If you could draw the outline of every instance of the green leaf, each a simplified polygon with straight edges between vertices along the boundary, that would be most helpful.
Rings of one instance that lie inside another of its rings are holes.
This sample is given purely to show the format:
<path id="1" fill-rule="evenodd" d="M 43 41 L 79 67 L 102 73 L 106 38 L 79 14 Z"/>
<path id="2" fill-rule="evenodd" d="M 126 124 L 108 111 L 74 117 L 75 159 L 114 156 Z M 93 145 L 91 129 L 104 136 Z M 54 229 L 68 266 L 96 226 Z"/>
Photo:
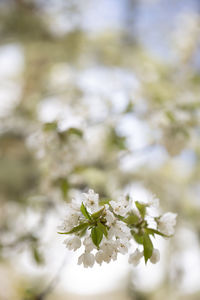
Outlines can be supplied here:
<path id="1" fill-rule="evenodd" d="M 84 136 L 83 135 L 83 131 L 77 128 L 72 127 L 67 130 L 68 135 L 76 135 L 80 137 Z"/>
<path id="2" fill-rule="evenodd" d="M 60 234 L 69 234 L 78 232 L 88 228 L 88 226 L 91 224 L 87 223 L 82 223 L 72 229 L 68 232 L 57 232 Z"/>
<path id="3" fill-rule="evenodd" d="M 40 265 L 44 263 L 44 258 L 43 257 L 37 248 L 38 247 L 33 247 L 32 250 L 32 254 L 35 261 L 38 265 Z"/>
<path id="4" fill-rule="evenodd" d="M 167 235 L 166 235 L 159 231 L 155 229 L 150 228 L 146 228 L 145 230 L 147 234 L 151 234 L 152 235 L 156 234 L 161 236 L 164 237 L 171 237 Z"/>
<path id="5" fill-rule="evenodd" d="M 58 134 L 60 138 L 61 141 L 65 142 L 71 135 L 75 135 L 81 138 L 83 136 L 83 132 L 79 129 L 71 127 L 71 128 L 68 129 L 63 131 L 58 132 Z"/>
<path id="6" fill-rule="evenodd" d="M 137 208 L 139 211 L 142 218 L 144 219 L 146 212 L 146 205 L 144 204 L 139 203 L 141 202 L 136 201 L 135 203 Z"/>
<path id="7" fill-rule="evenodd" d="M 175 122 L 176 120 L 175 121 L 175 117 L 173 113 L 174 112 L 168 111 L 167 110 L 165 114 L 166 116 L 171 122 Z"/>
<path id="8" fill-rule="evenodd" d="M 103 233 L 98 227 L 94 227 L 93 229 L 92 227 L 91 233 L 91 237 L 94 244 L 98 249 L 100 244 L 100 243 L 103 237 Z"/>
<path id="9" fill-rule="evenodd" d="M 47 122 L 49 123 L 45 123 L 43 127 L 44 131 L 53 131 L 57 130 L 57 122 Z"/>
<path id="10" fill-rule="evenodd" d="M 144 252 L 145 264 L 147 263 L 148 259 L 152 256 L 153 250 L 153 245 L 150 238 L 148 234 L 145 233 L 143 237 L 143 242 Z"/>
<path id="11" fill-rule="evenodd" d="M 143 235 L 138 234 L 136 233 L 132 230 L 131 229 L 131 233 L 133 237 L 138 244 L 143 244 Z"/>
<path id="12" fill-rule="evenodd" d="M 102 232 L 107 238 L 108 234 L 107 229 L 105 225 L 104 225 L 100 222 L 98 222 L 97 225 L 98 229 L 102 231 Z"/>
<path id="13" fill-rule="evenodd" d="M 108 198 L 104 198 L 100 200 L 99 203 L 100 206 L 105 206 L 103 205 L 108 204 L 109 206 L 109 202 L 112 200 Z"/>
<path id="14" fill-rule="evenodd" d="M 104 206 L 103 208 L 96 212 L 91 215 L 92 218 L 94 219 L 98 219 L 102 214 L 104 210 Z"/>
<path id="15" fill-rule="evenodd" d="M 86 228 L 85 228 L 78 233 L 79 238 L 80 237 L 83 237 L 85 235 L 88 228 L 87 226 Z"/>
<path id="16" fill-rule="evenodd" d="M 83 201 L 80 209 L 82 213 L 85 217 L 86 218 L 89 220 L 91 220 L 91 217 L 88 211 L 87 210 L 87 209 L 83 203 Z"/>
<path id="17" fill-rule="evenodd" d="M 129 113 L 133 111 L 134 107 L 134 105 L 132 101 L 130 100 L 125 109 L 124 113 Z"/>
<path id="18" fill-rule="evenodd" d="M 69 190 L 69 185 L 68 181 L 64 178 L 61 178 L 60 183 L 61 190 L 62 192 L 63 198 L 66 198 Z"/>
<path id="19" fill-rule="evenodd" d="M 139 219 L 139 217 L 137 215 L 133 214 L 130 215 L 126 218 L 122 220 L 129 225 L 133 225 L 138 223 Z"/>

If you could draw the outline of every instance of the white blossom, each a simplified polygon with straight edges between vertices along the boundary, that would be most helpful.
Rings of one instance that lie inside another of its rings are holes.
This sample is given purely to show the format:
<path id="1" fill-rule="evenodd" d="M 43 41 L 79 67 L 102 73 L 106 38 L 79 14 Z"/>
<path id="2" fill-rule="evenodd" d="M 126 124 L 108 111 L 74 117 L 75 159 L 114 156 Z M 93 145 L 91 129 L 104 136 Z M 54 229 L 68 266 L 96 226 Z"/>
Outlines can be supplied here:
<path id="1" fill-rule="evenodd" d="M 113 210 L 115 213 L 116 214 L 121 216 L 125 216 L 128 212 L 130 208 L 130 202 L 128 198 L 126 197 L 121 197 L 117 200 L 119 201 L 110 201 L 110 205 L 112 206 Z"/>
<path id="2" fill-rule="evenodd" d="M 95 247 L 92 241 L 90 236 L 88 236 L 84 238 L 83 244 L 85 247 L 85 252 L 91 252 L 94 248 L 95 250 Z"/>
<path id="3" fill-rule="evenodd" d="M 91 189 L 87 192 L 89 193 L 83 193 L 83 201 L 86 206 L 91 212 L 95 212 L 99 210 L 100 209 L 99 204 L 99 196 L 98 194 L 94 192 L 95 191 Z"/>
<path id="4" fill-rule="evenodd" d="M 78 265 L 79 265 L 83 264 L 85 268 L 92 267 L 93 267 L 93 266 L 95 262 L 95 257 L 92 253 L 84 252 L 80 257 L 79 255 L 78 261 Z"/>
<path id="5" fill-rule="evenodd" d="M 156 264 L 160 259 L 160 253 L 158 249 L 154 249 L 152 255 L 150 259 L 151 263 Z"/>
<path id="6" fill-rule="evenodd" d="M 106 225 L 110 226 L 109 227 L 113 224 L 116 219 L 112 212 L 110 210 L 106 209 L 106 211 L 105 218 L 107 222 L 106 221 Z"/>
<path id="7" fill-rule="evenodd" d="M 140 261 L 143 256 L 143 250 L 142 252 L 140 251 L 138 250 L 140 249 L 136 249 L 135 252 L 130 255 L 129 258 L 128 262 L 131 264 L 134 264 L 132 265 L 137 266 L 140 262 Z"/>
<path id="8" fill-rule="evenodd" d="M 100 266 L 104 262 L 108 263 L 117 259 L 118 253 L 125 255 L 130 248 L 133 237 L 131 233 L 136 233 L 139 237 L 145 228 L 157 229 L 167 235 L 172 235 L 174 232 L 174 227 L 176 223 L 176 214 L 172 213 L 166 213 L 160 217 L 156 217 L 149 213 L 149 209 L 158 208 L 159 200 L 152 196 L 149 198 L 148 202 L 143 203 L 147 208 L 144 216 L 140 214 L 139 210 L 130 205 L 129 197 L 122 197 L 117 200 L 119 201 L 110 201 L 110 205 L 99 206 L 99 195 L 92 190 L 89 190 L 88 193 L 84 193 L 81 198 L 73 199 L 71 204 L 68 204 L 68 209 L 67 214 L 60 228 L 64 233 L 76 228 L 72 232 L 72 237 L 66 239 L 64 243 L 69 250 L 73 250 L 75 251 L 80 248 L 83 241 L 84 251 L 78 258 L 78 265 L 83 264 L 85 268 L 92 267 L 96 261 Z M 137 249 L 129 257 L 129 262 L 135 266 L 137 266 L 144 255 L 144 252 Z M 160 258 L 160 254 L 157 249 L 153 249 L 152 255 L 150 261 L 155 264 Z M 83 202 L 88 213 L 81 213 L 81 201 Z M 133 218 L 133 221 L 131 218 L 127 219 L 127 216 L 134 215 L 138 216 L 138 220 Z M 99 211 L 99 213 L 92 216 L 89 214 Z M 149 260 L 146 256 L 145 260 Z M 82 232 L 84 236 L 81 235 Z"/>
<path id="9" fill-rule="evenodd" d="M 123 240 L 120 239 L 116 241 L 117 249 L 118 252 L 122 254 L 126 254 L 127 253 L 130 246 L 130 243 L 128 239 L 125 239 Z"/>
<path id="10" fill-rule="evenodd" d="M 78 222 L 81 217 L 80 206 L 80 201 L 75 200 L 77 199 L 72 199 L 72 201 L 67 207 L 67 213 L 65 217 L 65 218 L 60 226 L 58 226 L 58 230 L 60 231 L 67 232 L 71 230 L 74 226 L 77 226 Z"/>
<path id="11" fill-rule="evenodd" d="M 108 263 L 112 260 L 116 260 L 117 258 L 117 246 L 115 241 L 111 240 L 107 240 L 101 245 L 100 250 L 104 251 L 103 252 L 103 260 Z"/>
<path id="12" fill-rule="evenodd" d="M 105 255 L 103 251 L 101 250 L 100 250 L 96 253 L 95 258 L 96 261 L 100 266 L 104 260 L 104 255 Z"/>
<path id="13" fill-rule="evenodd" d="M 112 226 L 109 230 L 108 235 L 109 238 L 112 238 L 114 236 L 118 238 L 126 239 L 127 238 L 131 238 L 130 231 L 130 230 L 124 222 L 120 221 L 117 220 Z"/>
<path id="14" fill-rule="evenodd" d="M 75 236 L 76 237 L 69 238 L 65 240 L 64 239 L 64 243 L 69 250 L 73 250 L 75 251 L 79 248 L 81 247 L 81 239 L 79 237 Z"/>
<path id="15" fill-rule="evenodd" d="M 174 228 L 176 224 L 176 220 L 177 214 L 169 212 L 167 212 L 159 218 L 158 223 L 158 229 L 163 233 L 170 236 L 174 234 Z"/>
<path id="16" fill-rule="evenodd" d="M 154 208 L 158 208 L 159 206 L 159 202 L 160 202 L 158 198 L 153 194 L 151 194 L 148 199 L 148 205 Z"/>

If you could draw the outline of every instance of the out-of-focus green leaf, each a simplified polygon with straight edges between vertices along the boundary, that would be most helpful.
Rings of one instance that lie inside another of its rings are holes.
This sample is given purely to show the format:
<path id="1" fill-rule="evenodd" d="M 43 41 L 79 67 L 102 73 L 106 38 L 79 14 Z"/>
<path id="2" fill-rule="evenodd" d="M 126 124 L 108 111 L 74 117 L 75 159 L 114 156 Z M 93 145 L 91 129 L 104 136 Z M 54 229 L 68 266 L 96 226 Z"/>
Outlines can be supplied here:
<path id="1" fill-rule="evenodd" d="M 62 141 L 66 141 L 71 135 L 74 135 L 80 138 L 84 137 L 83 136 L 83 131 L 77 128 L 74 128 L 72 127 L 66 130 L 62 131 L 61 130 L 58 134 L 59 136 Z"/>
<path id="2" fill-rule="evenodd" d="M 83 137 L 83 131 L 77 128 L 74 128 L 72 127 L 67 130 L 68 135 L 76 135 L 80 137 Z"/>
<path id="3" fill-rule="evenodd" d="M 53 131 L 57 130 L 57 126 L 58 126 L 57 122 L 47 122 L 49 123 L 45 123 L 43 127 L 44 131 Z"/>
<path id="4" fill-rule="evenodd" d="M 38 265 L 40 265 L 44 263 L 44 259 L 42 255 L 39 251 L 37 247 L 35 246 L 33 246 L 32 250 L 32 254 L 35 261 Z"/>

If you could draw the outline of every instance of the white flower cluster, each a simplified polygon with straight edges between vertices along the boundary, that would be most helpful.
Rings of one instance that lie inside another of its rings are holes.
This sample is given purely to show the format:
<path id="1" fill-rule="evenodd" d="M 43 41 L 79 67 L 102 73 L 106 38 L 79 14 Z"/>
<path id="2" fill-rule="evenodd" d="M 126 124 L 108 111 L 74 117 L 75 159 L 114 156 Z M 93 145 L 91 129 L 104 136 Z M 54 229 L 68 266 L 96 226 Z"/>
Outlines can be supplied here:
<path id="1" fill-rule="evenodd" d="M 89 190 L 88 193 L 82 193 L 82 200 L 73 199 L 68 206 L 67 216 L 59 228 L 61 234 L 72 235 L 64 241 L 67 248 L 75 251 L 81 247 L 84 247 L 84 251 L 78 259 L 78 264 L 83 264 L 85 268 L 92 267 L 95 262 L 101 265 L 104 262 L 108 263 L 117 259 L 118 254 L 124 254 L 128 253 L 133 241 L 134 243 L 138 244 L 138 248 L 129 257 L 129 263 L 137 266 L 143 256 L 146 264 L 149 259 L 152 263 L 156 263 L 160 260 L 160 255 L 158 250 L 154 248 L 151 240 L 151 236 L 158 235 L 168 237 L 174 234 L 174 227 L 176 223 L 176 214 L 169 212 L 161 216 L 152 217 L 151 213 L 151 209 L 158 205 L 158 199 L 153 198 L 147 203 L 137 201 L 133 202 L 128 196 L 119 198 L 118 201 L 99 201 L 99 195 L 92 190 Z"/>

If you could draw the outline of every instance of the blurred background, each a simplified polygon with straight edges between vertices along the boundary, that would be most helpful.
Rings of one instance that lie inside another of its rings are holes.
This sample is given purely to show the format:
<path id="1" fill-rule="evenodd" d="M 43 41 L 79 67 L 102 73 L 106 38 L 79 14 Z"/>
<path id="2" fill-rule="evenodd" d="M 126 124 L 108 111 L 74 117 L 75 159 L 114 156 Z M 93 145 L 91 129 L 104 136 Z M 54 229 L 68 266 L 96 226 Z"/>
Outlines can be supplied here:
<path id="1" fill-rule="evenodd" d="M 61 300 L 65 299 L 118 300 L 153 300 L 200 299 L 200 104 L 200 0 L 45 0 L 0 0 L 0 300 Z M 63 236 L 57 235 L 57 227 L 65 214 L 66 204 L 70 199 L 91 187 L 103 197 L 113 197 L 125 192 L 139 199 L 145 198 L 151 191 L 160 198 L 162 210 L 178 213 L 178 222 L 175 235 L 170 241 L 157 238 L 153 244 L 161 251 L 161 261 L 156 265 L 140 265 L 134 268 L 127 264 L 127 257 L 119 257 L 118 261 L 88 270 L 77 265 L 78 254 L 69 252 L 63 244 Z"/>

